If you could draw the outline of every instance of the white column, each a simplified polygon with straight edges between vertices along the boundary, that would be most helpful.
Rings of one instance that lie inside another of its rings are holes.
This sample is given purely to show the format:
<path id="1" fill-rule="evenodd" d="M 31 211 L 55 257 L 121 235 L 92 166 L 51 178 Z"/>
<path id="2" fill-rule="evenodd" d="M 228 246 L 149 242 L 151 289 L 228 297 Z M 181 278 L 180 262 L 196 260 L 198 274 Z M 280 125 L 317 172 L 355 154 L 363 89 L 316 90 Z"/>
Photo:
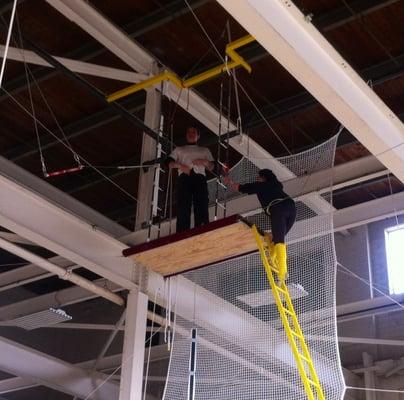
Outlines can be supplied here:
<path id="1" fill-rule="evenodd" d="M 151 204 L 153 196 L 153 185 L 155 170 L 155 168 L 151 168 L 146 172 L 140 170 L 139 182 L 137 199 L 138 199 L 136 216 L 135 229 L 136 230 L 140 229 L 142 224 L 150 219 L 151 215 Z M 158 131 L 160 123 L 161 101 L 161 93 L 153 88 L 147 90 L 144 121 L 146 125 L 156 131 Z M 148 135 L 144 133 L 143 136 L 141 158 L 141 163 L 156 158 L 156 141 Z"/>
<path id="2" fill-rule="evenodd" d="M 362 353 L 363 362 L 365 370 L 364 375 L 364 379 L 365 387 L 368 388 L 375 388 L 375 374 L 371 367 L 373 366 L 373 359 L 371 355 L 365 352 Z M 376 392 L 368 391 L 366 391 L 366 400 L 377 400 L 376 396 Z"/>
<path id="3" fill-rule="evenodd" d="M 119 400 L 142 400 L 143 370 L 144 364 L 145 344 L 147 315 L 148 297 L 137 289 L 134 289 L 129 292 L 127 303 L 125 329 L 124 342 L 122 360 L 122 369 L 120 391 Z"/>

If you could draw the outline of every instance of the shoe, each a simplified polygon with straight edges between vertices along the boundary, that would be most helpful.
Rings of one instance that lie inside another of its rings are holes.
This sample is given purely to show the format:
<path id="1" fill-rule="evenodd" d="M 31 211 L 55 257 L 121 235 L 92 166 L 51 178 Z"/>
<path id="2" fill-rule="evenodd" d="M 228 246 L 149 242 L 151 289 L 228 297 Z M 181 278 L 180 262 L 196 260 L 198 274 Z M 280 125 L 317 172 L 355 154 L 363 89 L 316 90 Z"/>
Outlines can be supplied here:
<path id="1" fill-rule="evenodd" d="M 278 243 L 274 245 L 274 253 L 275 255 L 278 268 L 278 276 L 280 281 L 284 282 L 287 278 L 287 256 L 286 247 L 285 243 Z"/>
<path id="2" fill-rule="evenodd" d="M 272 240 L 272 236 L 270 233 L 266 233 L 265 235 L 267 247 L 270 257 L 271 260 L 274 265 L 276 265 L 276 258 L 275 249 L 275 245 Z"/>

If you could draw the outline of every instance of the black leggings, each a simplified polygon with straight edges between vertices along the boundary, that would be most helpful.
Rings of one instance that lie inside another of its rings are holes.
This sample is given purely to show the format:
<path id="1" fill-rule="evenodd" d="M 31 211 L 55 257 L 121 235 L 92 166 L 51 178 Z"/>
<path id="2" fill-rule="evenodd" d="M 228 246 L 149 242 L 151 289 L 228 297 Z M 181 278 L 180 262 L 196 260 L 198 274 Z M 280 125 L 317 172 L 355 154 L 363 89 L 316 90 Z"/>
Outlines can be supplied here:
<path id="1" fill-rule="evenodd" d="M 291 199 L 280 201 L 280 202 L 271 206 L 269 210 L 270 212 L 271 224 L 273 240 L 274 243 L 284 243 L 286 234 L 290 231 L 295 221 L 296 217 L 296 211 L 295 202 Z"/>
<path id="2" fill-rule="evenodd" d="M 184 173 L 179 176 L 177 184 L 177 222 L 176 231 L 179 232 L 190 229 L 191 221 L 191 210 L 193 205 L 195 227 L 209 223 L 209 214 L 208 210 L 209 200 L 206 177 L 201 174 L 197 174 L 192 171 L 189 176 Z"/>

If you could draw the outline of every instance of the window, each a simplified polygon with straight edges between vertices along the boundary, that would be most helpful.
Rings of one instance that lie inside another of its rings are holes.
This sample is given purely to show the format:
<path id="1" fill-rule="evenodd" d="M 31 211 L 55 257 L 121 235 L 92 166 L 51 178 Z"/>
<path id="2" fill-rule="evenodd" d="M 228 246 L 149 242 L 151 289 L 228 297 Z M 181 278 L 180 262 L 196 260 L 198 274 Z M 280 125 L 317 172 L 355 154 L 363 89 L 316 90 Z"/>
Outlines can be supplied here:
<path id="1" fill-rule="evenodd" d="M 390 294 L 399 294 L 404 292 L 404 225 L 398 225 L 385 230 L 385 239 L 387 264 Z"/>

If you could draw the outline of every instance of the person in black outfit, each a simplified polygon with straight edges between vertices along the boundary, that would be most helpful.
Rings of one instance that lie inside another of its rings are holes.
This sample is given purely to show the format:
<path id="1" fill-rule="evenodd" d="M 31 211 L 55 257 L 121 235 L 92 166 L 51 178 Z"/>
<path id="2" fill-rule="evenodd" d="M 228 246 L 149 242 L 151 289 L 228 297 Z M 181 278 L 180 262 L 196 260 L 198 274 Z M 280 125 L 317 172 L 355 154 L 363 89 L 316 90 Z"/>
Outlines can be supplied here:
<path id="1" fill-rule="evenodd" d="M 294 200 L 287 195 L 283 190 L 283 186 L 272 171 L 268 169 L 261 169 L 258 174 L 257 181 L 251 183 L 241 184 L 234 182 L 229 178 L 226 178 L 225 181 L 232 190 L 247 194 L 256 194 L 260 203 L 263 208 L 265 213 L 271 218 L 272 240 L 270 251 L 271 255 L 275 258 L 279 268 L 279 276 L 281 280 L 285 280 L 287 273 L 287 261 L 285 237 L 292 227 L 296 218 L 296 209 Z"/>
<path id="2" fill-rule="evenodd" d="M 186 132 L 187 145 L 175 148 L 169 156 L 168 161 L 169 168 L 178 170 L 177 193 L 177 222 L 176 231 L 181 232 L 190 229 L 191 219 L 191 210 L 193 205 L 195 227 L 209 223 L 209 216 L 208 209 L 209 201 L 206 174 L 206 170 L 211 171 L 214 169 L 213 157 L 209 149 L 205 147 L 198 146 L 197 143 L 200 137 L 199 131 L 193 127 L 189 127 Z"/>

